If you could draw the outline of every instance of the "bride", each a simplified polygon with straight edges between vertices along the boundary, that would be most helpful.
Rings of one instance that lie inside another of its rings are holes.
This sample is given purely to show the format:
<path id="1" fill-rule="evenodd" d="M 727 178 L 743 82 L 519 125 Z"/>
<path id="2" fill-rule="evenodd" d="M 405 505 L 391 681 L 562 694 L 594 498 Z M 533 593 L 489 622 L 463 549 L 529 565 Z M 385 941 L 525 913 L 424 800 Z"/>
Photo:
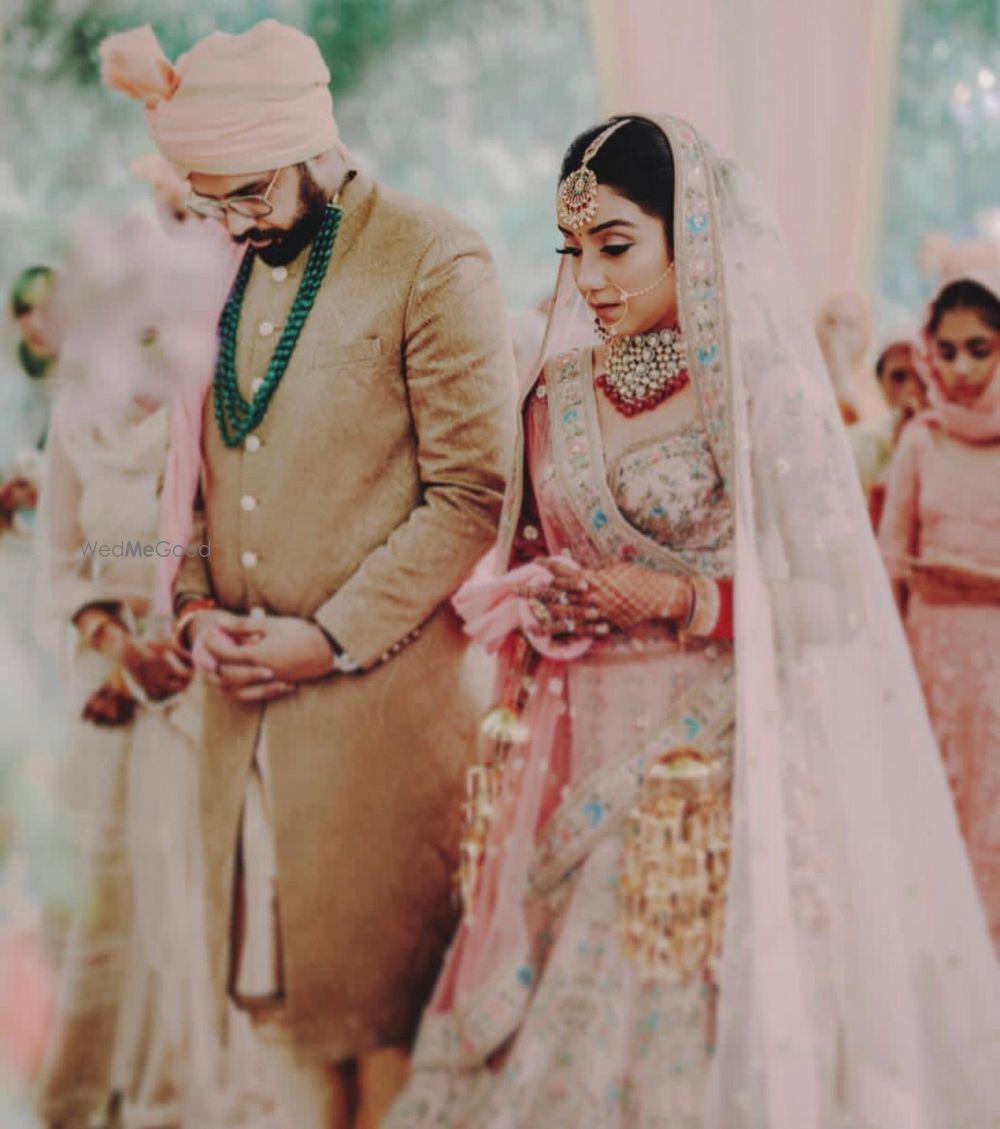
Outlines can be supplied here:
<path id="1" fill-rule="evenodd" d="M 1000 980 L 926 715 L 851 466 L 849 450 L 776 225 L 748 178 L 678 119 L 625 117 L 589 129 L 568 148 L 557 200 L 561 262 L 543 356 L 522 396 L 521 432 L 496 554 L 500 576 L 468 584 L 455 600 L 470 633 L 500 653 L 500 705 L 486 718 L 481 762 L 471 773 L 462 876 L 467 910 L 419 1035 L 411 1081 L 386 1123 L 390 1129 L 903 1129 L 992 1129 L 1000 1116 Z"/>

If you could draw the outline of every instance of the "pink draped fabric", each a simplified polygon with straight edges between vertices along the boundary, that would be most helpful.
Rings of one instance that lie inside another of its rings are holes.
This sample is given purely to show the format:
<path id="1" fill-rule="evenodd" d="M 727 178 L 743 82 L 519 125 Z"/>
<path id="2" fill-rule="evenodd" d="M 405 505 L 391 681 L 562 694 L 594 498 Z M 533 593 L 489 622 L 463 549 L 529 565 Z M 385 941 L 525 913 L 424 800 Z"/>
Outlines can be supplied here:
<path id="1" fill-rule="evenodd" d="M 593 640 L 587 637 L 560 642 L 539 633 L 526 598 L 518 594 L 523 590 L 541 589 L 553 582 L 553 574 L 541 565 L 532 563 L 514 569 L 498 577 L 473 577 L 456 594 L 452 603 L 464 622 L 464 631 L 491 653 L 496 653 L 511 633 L 517 630 L 523 631 L 537 651 L 547 657 L 567 661 L 580 657 L 590 649 Z"/>
<path id="2" fill-rule="evenodd" d="M 188 545 L 193 527 L 193 512 L 200 478 L 202 426 L 206 396 L 210 394 L 214 369 L 207 368 L 173 404 L 171 410 L 170 442 L 161 500 L 160 539 L 172 546 Z M 172 554 L 159 558 L 155 599 L 157 616 L 172 617 L 172 589 L 180 564 L 180 558 Z M 242 249 L 231 243 L 229 247 L 228 285 L 220 290 L 219 313 L 242 256 Z"/>
<path id="3" fill-rule="evenodd" d="M 718 150 L 733 155 L 760 177 L 772 194 L 794 261 L 815 309 L 825 297 L 849 287 L 867 290 L 880 214 L 885 145 L 891 114 L 900 2 L 799 0 L 762 6 L 754 0 L 706 0 L 694 5 L 682 0 L 591 0 L 593 36 L 608 111 L 616 113 L 664 109 L 698 122 L 703 133 Z"/>
<path id="4" fill-rule="evenodd" d="M 674 0 L 597 0 L 590 4 L 593 36 L 607 109 L 612 113 L 631 112 L 655 114 L 667 106 L 676 116 L 698 121 L 703 134 L 717 148 L 730 152 L 733 141 L 733 123 L 723 37 L 723 16 L 714 0 L 704 0 L 697 4 L 678 3 Z"/>
<path id="5" fill-rule="evenodd" d="M 193 528 L 193 510 L 199 483 L 201 464 L 201 433 L 204 399 L 210 388 L 212 375 L 208 372 L 201 390 L 174 404 L 171 418 L 170 444 L 161 500 L 160 538 L 171 545 L 187 545 Z M 157 614 L 172 616 L 172 590 L 181 559 L 172 555 L 161 559 L 157 580 Z"/>

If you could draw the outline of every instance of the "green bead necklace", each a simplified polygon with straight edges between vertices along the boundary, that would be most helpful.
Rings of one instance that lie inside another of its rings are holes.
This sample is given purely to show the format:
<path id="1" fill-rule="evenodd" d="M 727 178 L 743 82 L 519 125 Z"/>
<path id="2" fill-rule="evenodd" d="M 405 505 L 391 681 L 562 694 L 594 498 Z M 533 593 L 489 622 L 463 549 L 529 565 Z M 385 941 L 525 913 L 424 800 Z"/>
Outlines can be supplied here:
<path id="1" fill-rule="evenodd" d="M 249 403 L 239 390 L 236 368 L 236 343 L 245 291 L 255 254 L 250 247 L 243 259 L 219 321 L 219 349 L 214 381 L 214 412 L 220 435 L 225 445 L 231 448 L 241 445 L 249 433 L 258 427 L 283 376 L 326 273 L 343 212 L 332 202 L 327 206 L 313 243 L 295 298 L 260 387 Z"/>

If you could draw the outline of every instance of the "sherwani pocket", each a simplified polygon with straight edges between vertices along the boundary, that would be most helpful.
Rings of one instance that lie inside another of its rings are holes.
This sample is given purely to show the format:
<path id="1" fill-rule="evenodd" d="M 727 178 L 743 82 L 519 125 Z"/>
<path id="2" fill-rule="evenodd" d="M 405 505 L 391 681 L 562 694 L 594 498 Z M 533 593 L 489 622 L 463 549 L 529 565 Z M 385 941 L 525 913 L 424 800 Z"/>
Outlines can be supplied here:
<path id="1" fill-rule="evenodd" d="M 385 338 L 376 336 L 360 337 L 345 341 L 340 336 L 326 335 L 314 339 L 310 355 L 310 362 L 313 367 L 331 368 L 364 362 L 377 365 L 391 361 L 394 354 L 398 354 L 397 347 Z"/>

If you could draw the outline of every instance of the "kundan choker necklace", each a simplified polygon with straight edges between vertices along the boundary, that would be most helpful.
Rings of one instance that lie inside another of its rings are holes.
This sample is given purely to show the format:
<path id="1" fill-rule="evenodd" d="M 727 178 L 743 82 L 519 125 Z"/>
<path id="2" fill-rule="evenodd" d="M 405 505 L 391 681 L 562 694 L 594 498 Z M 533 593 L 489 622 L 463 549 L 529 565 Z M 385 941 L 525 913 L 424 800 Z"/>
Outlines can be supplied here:
<path id="1" fill-rule="evenodd" d="M 612 337 L 607 346 L 607 372 L 596 377 L 596 383 L 618 411 L 628 417 L 654 408 L 687 386 L 689 379 L 684 343 L 678 330 L 664 329 L 633 336 Z"/>
<path id="2" fill-rule="evenodd" d="M 250 402 L 246 401 L 239 389 L 236 370 L 236 343 L 245 291 L 255 254 L 252 248 L 247 249 L 219 322 L 219 351 L 214 382 L 214 411 L 220 435 L 227 448 L 239 446 L 250 432 L 258 427 L 283 376 L 326 273 L 343 213 L 338 205 L 330 202 L 326 207 L 311 248 L 305 269 L 290 311 L 261 385 Z"/>

